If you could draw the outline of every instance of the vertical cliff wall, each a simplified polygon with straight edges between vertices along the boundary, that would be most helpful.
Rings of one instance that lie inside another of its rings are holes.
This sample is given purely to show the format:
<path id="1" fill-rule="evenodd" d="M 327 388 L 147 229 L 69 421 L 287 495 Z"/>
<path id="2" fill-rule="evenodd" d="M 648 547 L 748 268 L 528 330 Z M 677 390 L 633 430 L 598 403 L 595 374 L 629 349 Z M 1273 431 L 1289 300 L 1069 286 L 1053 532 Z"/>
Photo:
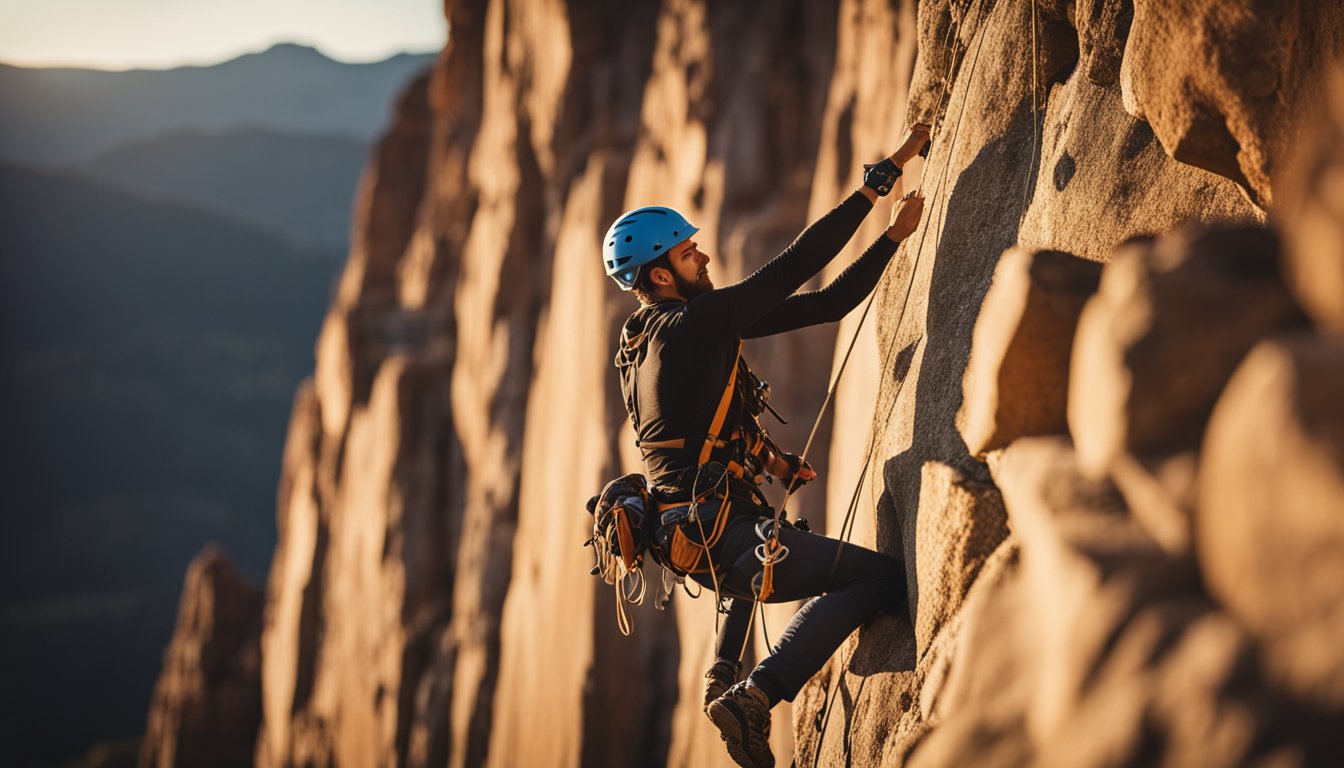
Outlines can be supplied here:
<path id="1" fill-rule="evenodd" d="M 1339 44 L 1340 13 L 1308 3 L 1164 4 L 1123 0 L 805 1 L 763 4 L 677 0 L 612 4 L 535 0 L 449 1 L 450 41 L 431 74 L 409 87 L 363 181 L 351 255 L 318 344 L 317 375 L 296 397 L 279 500 L 280 539 L 267 588 L 262 647 L 263 720 L 255 753 L 259 765 L 713 765 L 727 760 L 698 703 L 714 632 L 711 600 L 676 598 L 666 611 L 636 610 L 633 638 L 616 633 L 611 591 L 591 576 L 583 501 L 609 476 L 638 468 L 611 361 L 617 327 L 634 304 L 600 274 L 598 238 L 620 210 L 655 202 L 676 207 L 699 225 L 719 282 L 737 278 L 764 262 L 859 182 L 860 164 L 890 152 L 911 120 L 936 122 L 931 157 L 909 169 L 928 199 L 924 221 L 889 268 L 837 403 L 812 454 L 830 484 L 802 495 L 795 510 L 836 533 L 861 475 L 855 538 L 905 559 L 912 615 L 880 618 L 855 635 L 792 707 L 776 711 L 775 751 L 805 764 L 1121 763 L 1171 753 L 1228 728 L 1224 692 L 1273 689 L 1250 662 L 1272 614 L 1250 604 L 1230 612 L 1201 586 L 1195 517 L 1203 424 L 1232 369 L 1258 339 L 1306 322 L 1278 283 L 1274 239 L 1234 236 L 1249 251 L 1229 266 L 1215 233 L 1135 242 L 1103 272 L 1119 244 L 1190 221 L 1256 226 L 1278 198 L 1304 104 Z M 776 437 L 799 446 L 826 388 L 838 330 L 827 327 L 747 347 L 792 423 Z M 1204 291 L 1213 317 L 1243 299 L 1260 308 L 1231 336 L 1180 301 Z M 1263 743 L 1222 742 L 1217 758 L 1232 764 L 1295 738 L 1266 725 Z M 1269 369 L 1330 365 L 1292 347 L 1260 355 Z M 1331 198 L 1306 188 L 1301 216 L 1326 231 Z M 831 270 L 841 269 L 884 225 L 885 205 Z M 1207 721 L 1167 728 L 1185 695 Z M 1201 385 L 1160 385 L 1185 360 Z M 1123 705 L 1128 729 L 1113 737 L 1105 714 Z M 1192 328 L 1188 347 L 1146 347 L 1144 340 L 1178 338 Z M 1141 672 L 1150 683 L 1127 696 L 1109 695 Z M 1310 610 L 1328 610 L 1339 598 L 1325 587 Z M 1336 702 L 1322 693 L 1311 716 L 1326 717 Z M 1183 432 L 1161 432 L 1177 403 Z M 789 607 L 766 611 L 776 633 Z"/>
<path id="2" fill-rule="evenodd" d="M 355 248 L 319 345 L 319 375 L 297 401 L 281 504 L 282 539 L 268 589 L 265 719 L 257 756 L 261 763 L 389 760 L 464 765 L 678 763 L 723 761 L 721 746 L 694 707 L 712 648 L 713 612 L 708 602 L 675 601 L 666 612 L 640 611 L 633 639 L 615 632 L 610 590 L 589 576 L 585 517 L 576 506 L 609 474 L 635 467 L 611 361 L 616 329 L 634 304 L 603 278 L 592 244 L 619 211 L 656 199 L 686 211 L 704 230 L 719 281 L 741 277 L 784 247 L 807 222 L 823 129 L 848 142 L 860 84 L 831 104 L 838 27 L 878 26 L 868 71 L 910 70 L 913 13 L 825 4 L 622 4 L 450 3 L 452 39 L 430 79 L 410 89 L 364 183 Z M 799 443 L 824 392 L 832 331 L 820 330 L 762 345 L 751 354 L 764 375 L 778 379 L 776 406 L 796 419 L 782 437 Z M 878 157 L 893 146 L 904 89 L 899 87 L 859 106 L 864 121 L 884 123 L 883 141 L 867 141 L 862 156 Z M 856 154 L 833 170 L 831 205 L 856 181 Z M 785 710 L 776 731 L 785 751 L 792 731 Z M 818 500 L 802 498 L 800 512 L 821 518 Z M 777 627 L 788 611 L 771 609 Z"/>

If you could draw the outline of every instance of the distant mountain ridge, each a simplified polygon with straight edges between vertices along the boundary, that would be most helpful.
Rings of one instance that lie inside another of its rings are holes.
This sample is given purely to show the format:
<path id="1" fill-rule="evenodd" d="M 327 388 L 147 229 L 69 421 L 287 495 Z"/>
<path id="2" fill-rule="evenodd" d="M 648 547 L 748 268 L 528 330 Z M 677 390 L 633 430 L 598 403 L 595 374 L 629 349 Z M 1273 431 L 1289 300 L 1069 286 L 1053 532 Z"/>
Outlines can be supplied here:
<path id="1" fill-rule="evenodd" d="M 95 158 L 84 169 L 93 176 L 152 199 L 183 203 L 280 234 L 291 245 L 332 255 L 343 255 L 347 244 L 354 193 L 369 150 L 364 142 L 337 135 L 306 135 L 261 128 L 246 128 L 223 132 L 189 130 L 122 145 Z"/>
<path id="2" fill-rule="evenodd" d="M 313 345 L 338 264 L 314 259 L 266 233 L 180 205 L 151 202 L 72 174 L 42 172 L 0 164 L 0 396 L 12 406 L 0 417 L 0 538 L 12 545 L 0 562 L 0 631 L 7 643 L 0 670 L 7 687 L 0 706 L 6 765 L 64 764 L 97 740 L 129 737 L 143 728 L 145 707 L 172 625 L 183 568 L 205 541 L 220 541 L 249 574 L 263 574 L 275 542 L 274 494 L 292 392 L 313 367 Z"/>
<path id="3" fill-rule="evenodd" d="M 340 134 L 367 143 L 383 129 L 392 99 L 405 83 L 431 63 L 435 54 L 399 54 L 379 62 L 356 64 L 337 62 L 311 47 L 281 43 L 261 53 L 244 55 L 210 67 L 190 66 L 164 70 L 133 70 L 118 72 L 70 68 L 32 69 L 0 64 L 0 103 L 5 104 L 5 119 L 0 122 L 0 159 L 37 166 L 73 165 L 86 162 L 118 145 L 186 129 L 229 130 L 246 126 L 325 135 Z"/>

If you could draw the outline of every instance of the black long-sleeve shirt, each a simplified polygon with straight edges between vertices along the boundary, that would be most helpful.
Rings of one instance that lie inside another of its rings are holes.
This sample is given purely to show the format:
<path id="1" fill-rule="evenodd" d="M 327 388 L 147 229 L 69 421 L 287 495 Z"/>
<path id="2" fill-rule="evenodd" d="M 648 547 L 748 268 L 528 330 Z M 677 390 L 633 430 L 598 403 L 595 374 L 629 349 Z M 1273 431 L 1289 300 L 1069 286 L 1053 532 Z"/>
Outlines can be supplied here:
<path id="1" fill-rule="evenodd" d="M 816 291 L 794 293 L 809 279 L 822 270 L 848 242 L 873 206 L 864 195 L 857 191 L 808 228 L 779 255 L 737 283 L 696 296 L 688 301 L 666 301 L 640 308 L 625 322 L 616 361 L 627 406 L 641 442 L 649 443 L 686 438 L 685 447 L 645 450 L 648 475 L 653 484 L 676 497 L 689 488 L 701 445 L 723 393 L 740 339 L 762 337 L 821 323 L 838 321 L 872 291 L 898 245 L 883 234 L 862 255 L 828 286 Z M 740 386 L 732 398 L 720 437 L 728 436 L 745 416 Z"/>

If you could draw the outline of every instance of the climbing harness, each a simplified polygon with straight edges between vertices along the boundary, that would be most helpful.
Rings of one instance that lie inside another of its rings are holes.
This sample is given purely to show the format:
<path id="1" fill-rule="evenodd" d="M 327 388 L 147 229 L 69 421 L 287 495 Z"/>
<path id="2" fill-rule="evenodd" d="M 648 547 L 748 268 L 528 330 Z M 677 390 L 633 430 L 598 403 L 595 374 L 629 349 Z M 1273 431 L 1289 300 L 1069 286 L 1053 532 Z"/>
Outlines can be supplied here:
<path id="1" fill-rule="evenodd" d="M 649 451 L 698 449 L 695 455 L 695 473 L 687 500 L 667 501 L 648 485 L 643 475 L 629 475 L 612 483 L 638 484 L 641 495 L 637 515 L 626 513 L 632 493 L 614 497 L 626 503 L 606 502 L 611 485 L 588 503 L 594 515 L 594 535 L 586 544 L 594 546 L 598 561 L 592 572 L 617 586 L 618 625 L 626 635 L 632 627 L 622 601 L 639 604 L 647 591 L 641 567 L 645 550 L 664 568 L 654 607 L 663 608 L 677 582 L 693 597 L 699 596 L 688 587 L 685 576 L 709 574 L 717 600 L 722 603 L 719 567 L 713 562 L 711 550 L 721 538 L 730 518 L 742 511 L 770 507 L 758 487 L 764 478 L 764 453 L 783 454 L 759 422 L 759 415 L 768 410 L 783 422 L 783 418 L 768 403 L 770 387 L 753 372 L 742 356 L 740 340 L 734 350 L 728 377 L 706 434 L 658 441 L 635 440 L 647 459 Z M 632 362 L 628 384 L 623 378 L 627 408 L 638 436 L 642 427 L 638 406 L 638 362 Z M 631 334 L 627 328 L 620 340 L 624 349 L 635 354 L 650 336 L 647 331 Z M 723 436 L 734 394 L 739 394 L 742 412 L 739 425 L 729 435 Z M 621 522 L 637 518 L 641 534 L 622 534 Z M 616 557 L 634 551 L 638 558 Z M 752 503 L 734 502 L 741 498 L 750 499 Z"/>

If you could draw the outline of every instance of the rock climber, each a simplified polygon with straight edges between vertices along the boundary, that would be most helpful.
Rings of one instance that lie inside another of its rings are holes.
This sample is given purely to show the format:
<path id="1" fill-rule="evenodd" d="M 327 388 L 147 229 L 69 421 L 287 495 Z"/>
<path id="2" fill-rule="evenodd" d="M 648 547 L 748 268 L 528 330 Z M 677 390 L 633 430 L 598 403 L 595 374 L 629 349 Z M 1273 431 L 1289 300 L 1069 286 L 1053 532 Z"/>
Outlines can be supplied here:
<path id="1" fill-rule="evenodd" d="M 864 184 L 807 229 L 781 253 L 745 279 L 716 289 L 709 273 L 710 259 L 694 238 L 699 229 L 671 208 L 645 207 L 626 212 L 613 223 L 602 245 L 606 273 L 641 304 L 624 324 L 617 359 L 622 389 L 659 511 L 650 549 L 663 566 L 714 591 L 727 615 L 716 641 L 716 660 L 706 675 L 705 710 L 739 766 L 774 766 L 769 744 L 770 709 L 781 700 L 791 700 L 851 633 L 879 611 L 901 613 L 906 607 L 905 570 L 896 558 L 782 524 L 777 537 L 789 554 L 774 567 L 767 603 L 811 599 L 792 618 L 769 655 L 739 683 L 740 662 L 756 597 L 761 594 L 763 564 L 755 552 L 771 531 L 774 513 L 758 487 L 767 473 L 793 488 L 817 478 L 809 463 L 780 449 L 758 423 L 768 391 L 739 357 L 741 341 L 841 319 L 873 290 L 901 241 L 915 230 L 924 207 L 921 195 L 907 192 L 893 207 L 887 230 L 832 282 L 818 290 L 795 293 L 839 253 L 878 201 L 892 190 L 904 165 L 928 143 L 929 128 L 914 125 L 898 150 L 880 162 L 864 166 Z"/>

